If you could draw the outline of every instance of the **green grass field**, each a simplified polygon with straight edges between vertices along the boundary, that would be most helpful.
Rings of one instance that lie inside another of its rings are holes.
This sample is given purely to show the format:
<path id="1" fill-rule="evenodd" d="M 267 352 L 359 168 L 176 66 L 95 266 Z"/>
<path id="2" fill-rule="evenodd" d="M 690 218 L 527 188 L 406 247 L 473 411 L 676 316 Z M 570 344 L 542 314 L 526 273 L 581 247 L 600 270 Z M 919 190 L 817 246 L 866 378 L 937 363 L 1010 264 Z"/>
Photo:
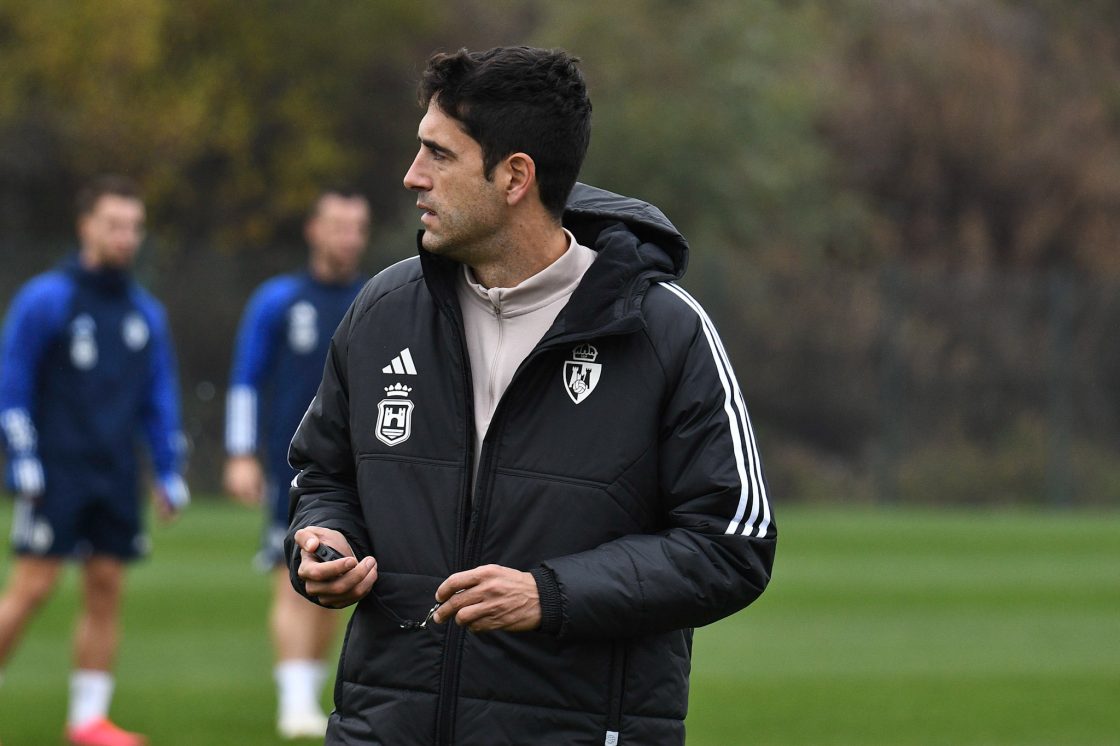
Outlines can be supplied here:
<path id="1" fill-rule="evenodd" d="M 690 746 L 745 744 L 1120 744 L 1120 513 L 1000 512 L 790 508 L 779 512 L 782 537 L 772 588 L 747 612 L 697 632 L 688 730 Z M 178 525 L 154 530 L 155 555 L 131 574 L 113 715 L 124 725 L 149 733 L 154 746 L 274 745 L 270 651 L 263 621 L 267 599 L 266 582 L 250 568 L 259 519 L 254 513 L 218 502 L 199 500 Z M 6 746 L 41 746 L 59 743 L 64 714 L 76 585 L 72 573 L 31 629 L 8 667 L 0 696 L 0 741 Z M 8 533 L 10 502 L 0 507 L 0 532 Z"/>

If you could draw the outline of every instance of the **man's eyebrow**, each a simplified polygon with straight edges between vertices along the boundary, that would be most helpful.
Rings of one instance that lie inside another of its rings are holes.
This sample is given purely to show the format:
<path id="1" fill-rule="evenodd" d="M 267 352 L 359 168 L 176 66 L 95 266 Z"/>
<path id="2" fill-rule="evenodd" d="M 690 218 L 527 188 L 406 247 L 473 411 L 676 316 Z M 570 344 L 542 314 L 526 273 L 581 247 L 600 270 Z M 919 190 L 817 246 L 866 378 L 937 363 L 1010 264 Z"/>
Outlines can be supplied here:
<path id="1" fill-rule="evenodd" d="M 450 157 L 454 157 L 454 152 L 432 140 L 418 137 L 419 142 L 430 150 L 438 154 Z"/>

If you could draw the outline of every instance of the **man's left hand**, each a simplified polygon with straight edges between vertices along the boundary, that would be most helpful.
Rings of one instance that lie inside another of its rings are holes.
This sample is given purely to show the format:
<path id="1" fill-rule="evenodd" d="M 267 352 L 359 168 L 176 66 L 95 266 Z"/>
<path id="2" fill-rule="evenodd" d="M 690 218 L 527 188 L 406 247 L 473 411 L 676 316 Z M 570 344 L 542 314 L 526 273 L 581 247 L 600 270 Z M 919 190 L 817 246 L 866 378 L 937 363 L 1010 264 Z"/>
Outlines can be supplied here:
<path id="1" fill-rule="evenodd" d="M 443 603 L 433 616 L 434 621 L 441 624 L 451 619 L 474 632 L 486 632 L 498 630 L 515 631 L 528 631 L 537 629 L 541 622 L 541 609 L 536 581 L 530 573 L 496 565 L 487 565 L 451 575 L 436 590 L 436 600 Z"/>
<path id="2" fill-rule="evenodd" d="M 186 483 L 180 475 L 172 473 L 159 478 L 153 486 L 152 498 L 156 508 L 157 514 L 162 522 L 169 523 L 175 520 L 179 514 L 190 502 L 190 493 Z"/>

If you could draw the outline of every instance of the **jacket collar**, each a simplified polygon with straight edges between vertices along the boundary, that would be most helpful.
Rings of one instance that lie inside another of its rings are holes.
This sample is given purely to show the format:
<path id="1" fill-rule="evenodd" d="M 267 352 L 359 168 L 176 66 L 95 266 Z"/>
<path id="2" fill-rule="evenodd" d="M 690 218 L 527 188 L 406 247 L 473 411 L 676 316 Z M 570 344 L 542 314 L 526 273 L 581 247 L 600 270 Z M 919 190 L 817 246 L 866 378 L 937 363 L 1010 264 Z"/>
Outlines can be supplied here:
<path id="1" fill-rule="evenodd" d="M 597 251 L 598 255 L 543 342 L 558 342 L 570 339 L 626 333 L 642 329 L 641 304 L 645 293 L 654 282 L 677 280 L 685 273 L 689 249 L 685 239 L 659 209 L 647 203 L 586 185 L 577 183 L 569 198 L 563 221 L 579 242 Z M 423 231 L 417 233 L 417 245 L 427 286 L 441 308 L 457 320 L 461 317 L 456 294 L 456 278 L 461 271 L 461 264 L 423 250 L 421 242 Z"/>

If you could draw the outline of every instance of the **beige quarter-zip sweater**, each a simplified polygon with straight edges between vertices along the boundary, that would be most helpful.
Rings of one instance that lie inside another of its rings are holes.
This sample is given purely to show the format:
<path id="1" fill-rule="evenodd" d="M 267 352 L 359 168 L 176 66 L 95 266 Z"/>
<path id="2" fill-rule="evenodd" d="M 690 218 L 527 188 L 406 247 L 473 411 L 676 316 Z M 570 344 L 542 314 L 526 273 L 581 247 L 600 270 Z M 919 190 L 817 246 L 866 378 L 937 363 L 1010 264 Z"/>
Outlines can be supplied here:
<path id="1" fill-rule="evenodd" d="M 476 437 L 474 458 L 477 469 L 482 443 L 496 408 L 519 365 L 546 333 L 597 256 L 595 251 L 579 244 L 566 229 L 569 249 L 549 266 L 512 288 L 487 288 L 476 282 L 471 269 L 464 264 L 457 290 L 463 318 L 473 381 Z"/>

